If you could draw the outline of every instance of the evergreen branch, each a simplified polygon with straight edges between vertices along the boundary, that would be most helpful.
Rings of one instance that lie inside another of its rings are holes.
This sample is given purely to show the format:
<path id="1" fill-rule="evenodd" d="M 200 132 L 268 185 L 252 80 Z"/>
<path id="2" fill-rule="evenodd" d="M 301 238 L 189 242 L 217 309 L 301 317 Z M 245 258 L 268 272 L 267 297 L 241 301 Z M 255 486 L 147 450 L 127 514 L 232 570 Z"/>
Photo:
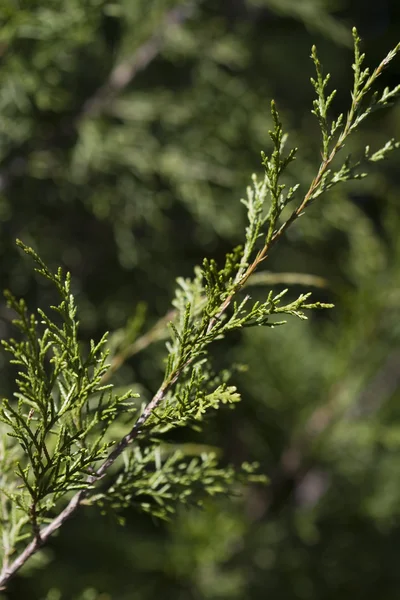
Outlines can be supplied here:
<path id="1" fill-rule="evenodd" d="M 270 104 L 274 127 L 270 134 L 274 149 L 270 156 L 262 155 L 265 174 L 263 183 L 254 178 L 246 202 L 249 220 L 243 249 L 237 248 L 227 256 L 224 267 L 220 271 L 214 261 L 205 261 L 193 280 L 180 280 L 175 300 L 176 318 L 172 323 L 164 381 L 129 431 L 106 456 L 110 443 L 99 443 L 105 432 L 101 429 L 98 441 L 91 442 L 87 435 L 102 418 L 108 424 L 117 414 L 118 407 L 128 396 L 113 399 L 111 392 L 107 403 L 103 405 L 104 394 L 108 387 L 101 384 L 106 371 L 106 355 L 102 350 L 105 338 L 96 345 L 92 343 L 88 359 L 84 361 L 80 354 L 77 333 L 76 308 L 70 290 L 69 275 L 64 279 L 60 270 L 54 276 L 32 250 L 22 247 L 37 263 L 39 273 L 51 281 L 61 296 L 62 302 L 53 308 L 61 320 L 61 325 L 57 325 L 42 311 L 38 312 L 46 329 L 38 338 L 36 319 L 27 315 L 24 303 L 9 300 L 19 315 L 17 324 L 27 338 L 22 344 L 11 340 L 6 346 L 21 368 L 16 409 L 5 403 L 2 412 L 2 420 L 19 442 L 24 454 L 25 465 L 17 462 L 17 475 L 27 489 L 30 505 L 21 494 L 17 500 L 21 507 L 28 510 L 34 538 L 14 562 L 6 558 L 0 578 L 1 589 L 18 570 L 76 510 L 85 499 L 95 498 L 94 488 L 134 440 L 142 439 L 152 418 L 164 419 L 161 409 L 173 392 L 185 403 L 188 413 L 195 411 L 194 419 L 201 418 L 203 396 L 195 391 L 202 381 L 202 375 L 196 371 L 206 358 L 208 346 L 232 329 L 261 325 L 274 326 L 270 315 L 283 313 L 306 319 L 304 310 L 329 307 L 320 303 L 308 303 L 308 293 L 285 305 L 280 304 L 286 290 L 276 295 L 270 292 L 265 302 L 256 302 L 249 308 L 249 295 L 238 301 L 237 296 L 285 232 L 316 198 L 335 184 L 357 176 L 348 156 L 338 171 L 332 173 L 332 163 L 350 135 L 369 114 L 391 103 L 400 92 L 400 86 L 385 90 L 380 97 L 375 92 L 367 103 L 368 94 L 383 70 L 400 51 L 400 43 L 392 50 L 371 74 L 361 68 L 364 56 L 360 54 L 358 33 L 353 29 L 355 56 L 352 101 L 346 122 L 341 116 L 330 125 L 327 112 L 335 94 L 325 95 L 328 78 L 324 79 L 315 48 L 311 50 L 318 77 L 312 82 L 318 96 L 313 108 L 322 132 L 322 162 L 303 199 L 283 223 L 279 223 L 283 210 L 296 196 L 297 186 L 286 191 L 280 177 L 295 158 L 296 148 L 284 153 L 285 137 L 275 104 Z M 40 529 L 40 502 L 51 493 L 48 506 L 54 507 L 56 500 L 70 490 L 77 490 L 68 504 L 50 524 Z M 206 401 L 209 408 L 237 400 L 236 391 L 225 387 L 217 389 Z M 188 494 L 183 479 L 176 481 L 174 472 L 168 471 L 172 463 L 167 461 L 167 471 L 156 473 L 159 480 L 169 486 L 172 480 L 182 487 L 175 498 L 184 498 Z M 366 158 L 373 161 L 383 158 L 398 145 L 392 142 L 371 156 L 366 150 Z M 94 416 L 90 414 L 87 400 L 95 391 L 100 396 Z M 46 442 L 59 425 L 53 448 Z M 262 248 L 252 257 L 261 236 L 265 238 Z M 37 414 L 37 427 L 31 428 L 32 410 Z M 177 391 L 176 385 L 189 379 L 188 387 Z M 46 358 L 50 352 L 52 356 L 49 369 Z M 269 210 L 264 211 L 267 197 L 270 201 Z M 217 473 L 216 481 L 223 479 L 223 473 Z M 58 393 L 54 399 L 55 382 L 58 386 Z M 210 485 L 210 494 L 216 490 Z M 29 406 L 28 416 L 24 411 Z"/>
<path id="2" fill-rule="evenodd" d="M 178 313 L 177 309 L 169 311 L 162 317 L 146 332 L 128 345 L 124 345 L 123 349 L 116 352 L 112 359 L 109 367 L 102 378 L 102 383 L 108 382 L 119 368 L 129 359 L 147 348 L 154 343 L 166 339 L 168 335 L 168 324 L 175 319 Z M 328 287 L 328 281 L 322 277 L 307 273 L 283 272 L 265 272 L 259 273 L 255 272 L 245 285 L 246 289 L 252 286 L 278 285 L 303 286 L 322 288 Z"/>
<path id="3" fill-rule="evenodd" d="M 352 31 L 354 41 L 355 57 L 353 67 L 354 73 L 354 85 L 351 104 L 345 124 L 343 125 L 341 116 L 332 127 L 331 135 L 326 134 L 328 130 L 326 122 L 327 109 L 333 98 L 332 93 L 326 101 L 323 97 L 325 87 L 329 79 L 322 79 L 322 73 L 315 46 L 311 49 L 318 76 L 318 84 L 313 80 L 320 102 L 317 109 L 314 103 L 314 114 L 320 115 L 320 122 L 323 134 L 323 146 L 322 155 L 323 159 L 316 175 L 298 207 L 294 210 L 286 221 L 275 229 L 278 220 L 276 211 L 278 187 L 277 179 L 274 181 L 275 189 L 272 194 L 272 206 L 273 213 L 265 245 L 258 253 L 255 259 L 241 276 L 235 287 L 225 299 L 216 315 L 209 325 L 209 331 L 213 328 L 217 320 L 221 318 L 231 303 L 235 294 L 242 288 L 250 277 L 267 257 L 269 252 L 292 224 L 300 217 L 315 198 L 326 190 L 326 184 L 330 171 L 330 166 L 339 152 L 343 148 L 348 137 L 358 126 L 362 120 L 372 112 L 372 108 L 376 109 L 388 106 L 388 101 L 400 95 L 400 85 L 391 90 L 386 89 L 379 100 L 374 94 L 369 105 L 362 112 L 362 103 L 376 81 L 387 66 L 400 52 L 400 43 L 383 59 L 370 76 L 368 69 L 362 71 L 361 66 L 365 56 L 360 53 L 360 39 L 357 31 L 354 27 Z M 270 109 L 275 123 L 275 149 L 269 160 L 263 154 L 263 161 L 267 171 L 266 179 L 270 181 L 271 171 L 277 178 L 282 170 L 276 162 L 276 156 L 280 153 L 281 127 L 273 101 Z M 343 128 L 337 140 L 333 142 L 333 146 L 329 151 L 329 144 L 333 139 L 333 135 L 339 128 Z M 293 159 L 295 154 L 291 151 L 288 158 Z M 335 183 L 346 178 L 338 178 Z M 390 149 L 395 148 L 393 143 Z"/>
<path id="4" fill-rule="evenodd" d="M 124 466 L 114 485 L 91 499 L 103 508 L 117 510 L 134 504 L 141 510 L 163 519 L 167 519 L 176 511 L 177 507 L 183 505 L 202 506 L 204 495 L 213 496 L 232 494 L 237 483 L 265 482 L 265 477 L 255 474 L 258 465 L 245 463 L 242 467 L 242 473 L 238 473 L 234 467 L 218 467 L 216 452 L 202 452 L 200 456 L 187 456 L 181 448 L 173 450 L 156 444 L 149 446 L 143 450 L 137 446 L 124 456 Z"/>

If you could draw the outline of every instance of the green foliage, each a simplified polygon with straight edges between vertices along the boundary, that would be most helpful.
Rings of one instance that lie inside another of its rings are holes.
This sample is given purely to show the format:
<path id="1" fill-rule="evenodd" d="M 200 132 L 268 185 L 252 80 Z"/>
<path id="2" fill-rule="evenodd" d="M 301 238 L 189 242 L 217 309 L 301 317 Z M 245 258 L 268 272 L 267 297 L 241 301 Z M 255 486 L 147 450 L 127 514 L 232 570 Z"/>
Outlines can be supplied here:
<path id="1" fill-rule="evenodd" d="M 211 452 L 205 453 L 198 457 L 188 458 L 183 450 L 170 450 L 166 447 L 148 445 L 142 451 L 138 446 L 124 456 L 124 465 L 114 484 L 104 493 L 96 496 L 93 500 L 105 508 L 120 511 L 125 507 L 133 506 L 158 518 L 166 519 L 176 512 L 179 507 L 191 505 L 202 506 L 206 496 L 234 495 L 237 491 L 239 483 L 260 482 L 265 484 L 266 478 L 255 473 L 259 465 L 243 463 L 241 473 L 231 466 L 219 467 L 216 455 Z"/>
<path id="2" fill-rule="evenodd" d="M 328 110 L 336 94 L 336 90 L 326 96 L 326 89 L 330 76 L 323 77 L 322 68 L 314 45 L 312 49 L 312 57 L 317 73 L 317 79 L 310 79 L 317 94 L 317 98 L 314 102 L 313 114 L 317 117 L 322 133 L 322 157 L 325 164 L 330 164 L 337 153 L 343 148 L 346 138 L 353 133 L 364 119 L 376 111 L 392 105 L 393 101 L 400 93 L 400 85 L 396 85 L 393 89 L 385 88 L 381 95 L 376 91 L 371 95 L 371 89 L 382 72 L 400 51 L 399 44 L 392 50 L 388 54 L 374 71 L 370 74 L 369 68 L 361 69 L 366 54 L 360 54 L 360 40 L 357 31 L 354 27 L 353 32 L 355 54 L 353 66 L 354 74 L 354 85 L 352 93 L 352 103 L 345 123 L 343 113 L 330 123 L 328 119 Z M 360 166 L 361 161 L 351 164 L 351 155 L 348 155 L 339 170 L 333 173 L 323 165 L 322 174 L 317 185 L 310 196 L 310 200 L 314 199 L 323 192 L 328 190 L 338 183 L 367 176 L 366 173 L 361 173 L 356 169 Z M 394 140 L 390 140 L 380 149 L 371 155 L 367 146 L 363 159 L 375 162 L 385 158 L 389 152 L 399 147 L 399 143 Z"/>
<path id="3" fill-rule="evenodd" d="M 79 341 L 75 302 L 71 290 L 70 274 L 64 276 L 60 268 L 55 276 L 48 269 L 34 251 L 19 243 L 20 247 L 36 261 L 38 273 L 51 282 L 60 298 L 60 304 L 51 307 L 59 321 L 38 308 L 38 315 L 29 314 L 23 300 L 17 301 L 8 291 L 6 295 L 8 306 L 19 315 L 13 322 L 21 335 L 21 342 L 14 339 L 3 341 L 3 346 L 12 356 L 12 363 L 18 365 L 17 390 L 14 395 L 15 401 L 2 400 L 0 419 L 6 427 L 3 432 L 15 438 L 21 449 L 16 465 L 16 482 L 4 483 L 2 489 L 13 505 L 30 518 L 34 534 L 39 535 L 38 526 L 48 518 L 50 512 L 64 495 L 74 490 L 88 489 L 92 485 L 90 477 L 97 462 L 105 458 L 113 441 L 104 439 L 107 429 L 120 414 L 135 410 L 130 401 L 132 394 L 116 395 L 111 392 L 112 385 L 102 385 L 102 378 L 106 371 L 107 354 L 104 350 L 106 335 L 96 345 L 92 340 L 87 356 L 83 357 Z M 16 526 L 11 520 L 8 526 Z"/>
<path id="4" fill-rule="evenodd" d="M 238 485 L 265 480 L 257 474 L 258 464 L 243 462 L 241 467 L 220 466 L 215 451 L 200 443 L 194 456 L 188 445 L 176 443 L 184 426 L 203 436 L 207 416 L 225 405 L 232 407 L 240 401 L 240 394 L 231 382 L 233 369 L 215 370 L 211 348 L 217 348 L 230 333 L 283 325 L 281 315 L 307 319 L 305 311 L 333 307 L 330 303 L 309 301 L 310 293 L 301 293 L 286 302 L 287 289 L 263 293 L 261 299 L 253 301 L 247 290 L 274 245 L 316 198 L 337 184 L 365 176 L 358 171 L 359 165 L 384 159 L 400 145 L 392 139 L 372 154 L 367 146 L 359 162 L 352 162 L 350 154 L 337 166 L 333 166 L 349 137 L 364 119 L 379 109 L 390 105 L 400 92 L 400 85 L 385 89 L 382 95 L 372 89 L 381 73 L 400 51 L 399 43 L 372 73 L 362 67 L 364 55 L 360 54 L 358 33 L 353 29 L 355 51 L 352 101 L 346 119 L 342 113 L 332 120 L 331 112 L 335 91 L 327 95 L 329 76 L 325 77 L 314 46 L 311 52 L 317 75 L 312 81 L 317 96 L 312 111 L 317 118 L 322 137 L 321 162 L 309 186 L 300 194 L 301 184 L 286 185 L 287 170 L 295 159 L 297 149 L 284 150 L 287 139 L 275 103 L 271 105 L 272 128 L 269 133 L 273 150 L 262 154 L 263 178 L 253 177 L 244 203 L 248 218 L 242 245 L 227 253 L 221 269 L 215 259 L 205 259 L 192 279 L 179 279 L 169 325 L 170 331 L 163 380 L 157 392 L 139 409 L 131 392 L 117 394 L 107 380 L 131 353 L 144 320 L 142 308 L 138 310 L 124 331 L 120 331 L 108 345 L 112 354 L 109 368 L 106 334 L 85 351 L 79 337 L 76 302 L 71 289 L 71 278 L 58 269 L 55 275 L 33 250 L 21 243 L 20 247 L 35 261 L 38 273 L 50 282 L 60 301 L 47 312 L 40 309 L 31 316 L 24 302 L 7 293 L 8 306 L 19 315 L 14 322 L 22 339 L 2 342 L 19 370 L 13 400 L 2 399 L 2 426 L 1 519 L 4 558 L 1 582 L 5 583 L 19 568 L 81 504 L 98 504 L 102 510 L 121 511 L 133 506 L 155 517 L 167 519 L 182 505 L 202 506 L 206 496 L 235 495 Z M 75 176 L 79 170 L 77 156 L 84 153 L 90 163 L 102 139 L 89 136 L 94 147 L 85 146 L 84 131 L 75 158 Z M 146 339 L 144 345 L 163 337 L 157 328 Z M 84 165 L 77 179 L 87 177 Z M 115 426 L 122 432 L 117 438 Z M 290 202 L 297 206 L 290 212 Z"/>

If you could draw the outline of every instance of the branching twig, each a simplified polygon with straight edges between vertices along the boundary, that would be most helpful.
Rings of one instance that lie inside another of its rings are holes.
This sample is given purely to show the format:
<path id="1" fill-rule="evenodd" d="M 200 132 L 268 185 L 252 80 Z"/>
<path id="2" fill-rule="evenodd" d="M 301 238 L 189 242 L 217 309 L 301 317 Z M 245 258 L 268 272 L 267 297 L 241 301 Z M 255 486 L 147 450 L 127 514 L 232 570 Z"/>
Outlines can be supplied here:
<path id="1" fill-rule="evenodd" d="M 389 61 L 400 51 L 400 42 L 381 62 L 378 66 L 368 78 L 362 87 L 359 79 L 357 82 L 357 72 L 356 72 L 354 89 L 352 95 L 352 101 L 345 125 L 330 153 L 323 160 L 314 179 L 300 204 L 292 213 L 286 221 L 268 238 L 264 246 L 258 253 L 255 259 L 246 270 L 232 293 L 229 295 L 221 306 L 220 310 L 210 322 L 209 327 L 209 332 L 230 305 L 237 291 L 243 288 L 249 278 L 267 257 L 269 252 L 287 230 L 303 213 L 306 208 L 312 201 L 315 193 L 322 183 L 331 165 L 338 153 L 343 147 L 345 142 L 356 125 L 356 115 L 360 108 L 361 103 L 365 96 L 370 90 L 372 85 L 387 66 Z M 356 58 L 356 65 L 359 39 L 355 30 L 352 31 L 355 38 Z M 313 47 L 313 54 L 315 50 Z"/>
<path id="2" fill-rule="evenodd" d="M 114 374 L 127 360 L 145 349 L 153 343 L 164 339 L 169 332 L 168 325 L 175 317 L 178 311 L 172 310 L 161 318 L 145 333 L 139 337 L 132 343 L 116 353 L 112 360 L 109 368 L 102 378 L 103 383 L 108 382 Z M 328 284 L 327 280 L 322 277 L 310 274 L 302 273 L 284 273 L 263 272 L 261 273 L 255 273 L 245 286 L 280 285 L 293 285 L 310 286 L 320 288 L 326 288 Z"/>
<path id="3" fill-rule="evenodd" d="M 329 168 L 337 154 L 342 148 L 347 138 L 357 125 L 372 109 L 360 115 L 360 103 L 391 58 L 400 51 L 400 43 L 380 64 L 370 76 L 368 71 L 359 71 L 363 59 L 357 54 L 359 41 L 355 31 L 356 58 L 355 65 L 355 85 L 352 97 L 352 104 L 345 124 L 331 151 L 327 152 L 327 130 L 322 128 L 324 136 L 324 146 L 323 159 L 318 171 L 303 199 L 299 205 L 282 225 L 278 227 L 280 193 L 282 188 L 278 182 L 283 163 L 280 154 L 282 135 L 281 126 L 278 122 L 276 110 L 273 106 L 273 114 L 278 132 L 274 138 L 279 141 L 275 145 L 276 149 L 268 166 L 272 174 L 270 188 L 272 202 L 268 225 L 268 232 L 265 243 L 251 264 L 240 270 L 232 290 L 217 309 L 213 312 L 213 316 L 204 315 L 204 328 L 200 331 L 196 350 L 188 349 L 175 365 L 171 364 L 164 381 L 128 434 L 122 438 L 96 471 L 88 477 L 87 483 L 94 484 L 103 477 L 129 444 L 135 440 L 155 410 L 162 402 L 186 369 L 188 365 L 192 364 L 198 354 L 199 342 L 206 346 L 213 337 L 210 332 L 217 332 L 221 318 L 231 304 L 236 294 L 243 288 L 262 262 L 267 258 L 269 251 L 316 197 L 318 192 L 324 191 L 324 182 L 329 172 Z M 4 587 L 9 580 L 28 559 L 75 511 L 85 498 L 91 495 L 92 485 L 74 495 L 65 509 L 46 527 L 40 532 L 13 563 L 5 565 L 0 576 L 0 589 Z M 391 92 L 386 89 L 381 98 L 382 104 L 400 90 L 399 86 Z M 127 72 L 114 80 L 113 85 L 116 89 L 126 81 Z M 326 118 L 324 110 L 330 102 L 327 98 L 327 104 L 321 103 L 320 114 L 315 113 L 322 119 Z M 147 57 L 142 58 L 143 64 L 148 64 L 154 51 L 152 46 L 147 52 Z M 137 73 L 137 67 L 131 67 L 130 73 Z M 323 84 L 320 88 L 321 92 L 320 97 L 323 101 Z M 108 93 L 104 96 L 103 91 L 98 98 L 106 97 Z M 145 343 L 152 339 L 151 334 Z"/>

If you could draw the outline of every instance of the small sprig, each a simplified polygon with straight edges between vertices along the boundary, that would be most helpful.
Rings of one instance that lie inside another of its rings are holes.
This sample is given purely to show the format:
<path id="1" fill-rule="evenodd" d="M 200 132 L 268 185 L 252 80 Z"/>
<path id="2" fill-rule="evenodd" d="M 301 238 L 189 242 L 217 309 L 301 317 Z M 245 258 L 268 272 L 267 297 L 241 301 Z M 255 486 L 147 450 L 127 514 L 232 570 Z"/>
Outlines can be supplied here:
<path id="1" fill-rule="evenodd" d="M 297 148 L 292 148 L 285 157 L 283 153 L 284 146 L 287 136 L 283 132 L 283 128 L 274 100 L 271 103 L 271 113 L 274 125 L 274 129 L 268 132 L 273 144 L 274 149 L 269 157 L 262 152 L 262 164 L 265 169 L 265 181 L 270 197 L 270 207 L 266 219 L 268 223 L 268 228 L 265 243 L 267 245 L 271 242 L 276 226 L 279 217 L 283 209 L 289 201 L 293 199 L 294 194 L 298 186 L 289 189 L 288 195 L 284 196 L 283 192 L 286 186 L 280 182 L 282 174 L 289 165 L 295 159 Z"/>
<path id="2" fill-rule="evenodd" d="M 19 316 L 12 322 L 22 335 L 21 342 L 14 339 L 2 342 L 3 346 L 13 357 L 11 361 L 19 367 L 15 400 L 2 399 L 0 410 L 0 419 L 22 450 L 16 462 L 16 474 L 23 487 L 21 492 L 13 497 L 19 508 L 29 516 L 34 531 L 39 532 L 38 527 L 47 517 L 50 510 L 62 496 L 74 490 L 88 489 L 93 485 L 89 477 L 98 462 L 104 460 L 113 441 L 104 439 L 109 427 L 122 411 L 136 410 L 129 401 L 134 396 L 129 392 L 120 396 L 112 394 L 110 385 L 102 385 L 102 379 L 107 369 L 106 335 L 97 343 L 91 341 L 88 353 L 83 358 L 79 342 L 75 300 L 71 292 L 70 274 L 63 275 L 61 268 L 54 275 L 33 250 L 18 242 L 19 246 L 35 261 L 38 273 L 50 281 L 61 298 L 60 304 L 51 307 L 53 315 L 49 315 L 39 308 L 37 315 L 29 314 L 24 301 L 15 299 L 8 291 L 6 295 L 8 305 Z"/>
<path id="3" fill-rule="evenodd" d="M 377 110 L 390 106 L 400 93 L 400 84 L 391 89 L 387 87 L 379 97 L 378 91 L 374 91 L 366 106 L 362 106 L 364 101 L 372 89 L 376 81 L 390 63 L 400 52 L 400 43 L 395 46 L 374 70 L 371 74 L 368 67 L 363 70 L 362 66 L 366 55 L 360 51 L 361 40 L 355 27 L 352 31 L 354 43 L 354 61 L 353 65 L 354 75 L 354 83 L 352 95 L 352 105 L 348 117 L 347 124 L 348 132 L 354 131 L 365 118 Z"/>
<path id="4" fill-rule="evenodd" d="M 393 139 L 391 139 L 382 147 L 373 153 L 371 154 L 369 146 L 366 146 L 364 155 L 365 159 L 369 162 L 377 162 L 386 159 L 389 153 L 395 150 L 400 148 L 400 142 L 397 142 Z"/>
<path id="5" fill-rule="evenodd" d="M 328 110 L 336 94 L 336 90 L 333 90 L 328 96 L 326 93 L 326 88 L 330 78 L 330 74 L 327 74 L 324 78 L 321 64 L 318 57 L 316 46 L 314 45 L 311 52 L 311 57 L 314 63 L 317 75 L 316 79 L 311 78 L 311 82 L 317 94 L 317 99 L 312 102 L 314 107 L 311 112 L 317 117 L 320 126 L 322 137 L 322 159 L 327 161 L 329 153 L 329 149 L 333 136 L 342 123 L 343 115 L 340 115 L 336 121 L 329 125 L 328 114 Z"/>
<path id="6" fill-rule="evenodd" d="M 248 224 L 245 231 L 245 243 L 242 260 L 236 276 L 235 283 L 238 284 L 241 280 L 249 265 L 250 259 L 253 253 L 259 238 L 263 235 L 262 231 L 268 216 L 264 213 L 265 209 L 265 204 L 268 194 L 267 181 L 265 177 L 261 182 L 254 173 L 252 176 L 252 186 L 247 186 L 247 199 L 241 199 L 241 203 L 247 208 L 247 214 Z"/>
<path id="7" fill-rule="evenodd" d="M 222 405 L 231 406 L 242 400 L 236 386 L 229 385 L 229 380 L 231 376 L 231 371 L 227 370 L 216 375 L 211 372 L 209 361 L 203 358 L 186 371 L 176 384 L 175 388 L 167 393 L 161 406 L 153 412 L 144 429 L 144 434 L 157 439 L 159 435 L 164 434 L 174 428 L 188 426 L 199 432 L 204 421 L 212 410 L 218 410 Z"/>
<path id="8" fill-rule="evenodd" d="M 124 454 L 124 466 L 114 485 L 104 493 L 94 496 L 92 500 L 105 509 L 119 512 L 124 508 L 134 505 L 141 510 L 161 519 L 170 519 L 179 505 L 187 505 L 202 506 L 206 496 L 232 495 L 236 493 L 238 484 L 246 484 L 250 482 L 265 483 L 266 477 L 257 474 L 258 464 L 243 463 L 240 469 L 230 466 L 219 468 L 216 454 L 212 452 L 204 453 L 199 457 L 187 458 L 182 450 L 178 449 L 170 453 L 167 446 L 153 445 L 143 449 L 137 447 Z"/>
<path id="9" fill-rule="evenodd" d="M 234 301 L 234 307 L 233 314 L 226 323 L 223 328 L 223 332 L 230 330 L 239 329 L 244 327 L 263 326 L 268 326 L 272 328 L 286 323 L 286 321 L 271 321 L 270 316 L 276 314 L 282 314 L 294 316 L 303 319 L 307 319 L 304 310 L 333 308 L 334 304 L 322 303 L 318 302 L 314 303 L 308 303 L 306 302 L 312 293 L 301 294 L 296 300 L 281 306 L 281 300 L 289 290 L 285 289 L 274 296 L 273 290 L 269 292 L 267 299 L 264 303 L 258 302 L 254 303 L 251 308 L 247 308 L 247 303 L 250 297 L 246 296 L 244 300 L 239 304 Z"/>

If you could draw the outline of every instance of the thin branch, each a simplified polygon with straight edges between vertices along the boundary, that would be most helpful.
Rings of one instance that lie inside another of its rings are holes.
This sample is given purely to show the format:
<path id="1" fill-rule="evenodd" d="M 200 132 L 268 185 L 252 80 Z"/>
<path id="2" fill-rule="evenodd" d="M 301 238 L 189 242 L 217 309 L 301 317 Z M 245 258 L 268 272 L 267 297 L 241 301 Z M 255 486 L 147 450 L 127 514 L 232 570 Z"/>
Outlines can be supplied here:
<path id="1" fill-rule="evenodd" d="M 370 88 L 374 81 L 385 67 L 389 59 L 385 58 L 380 64 L 367 81 L 362 90 L 352 95 L 352 102 L 345 126 L 331 152 L 323 161 L 316 175 L 302 201 L 280 228 L 268 235 L 265 245 L 243 274 L 232 292 L 221 305 L 215 316 L 210 319 L 205 332 L 206 336 L 213 330 L 220 318 L 229 307 L 236 293 L 242 289 L 259 266 L 267 257 L 272 247 L 312 201 L 314 195 L 321 183 L 337 153 L 343 146 L 346 139 L 351 132 L 354 121 L 360 102 L 365 94 L 365 90 Z M 130 431 L 116 446 L 95 473 L 88 478 L 87 482 L 94 485 L 98 480 L 102 478 L 119 457 L 127 446 L 136 438 L 147 421 L 174 385 L 188 365 L 192 363 L 195 356 L 189 354 L 185 362 L 181 363 L 169 374 Z M 14 562 L 4 567 L 0 579 L 0 589 L 4 588 L 7 582 L 38 549 L 75 511 L 85 498 L 92 493 L 92 485 L 88 488 L 75 494 L 65 509 L 46 527 L 34 539 Z M 329 415 L 327 421 L 323 421 L 322 429 L 326 429 L 333 422 Z M 400 45 L 396 47 L 396 52 L 400 50 Z M 151 50 L 148 54 L 151 61 Z M 135 68 L 130 72 L 135 73 Z"/>
<path id="2" fill-rule="evenodd" d="M 69 519 L 80 505 L 84 499 L 88 497 L 92 490 L 90 488 L 76 493 L 63 511 L 46 527 L 35 537 L 15 561 L 10 564 L 5 564 L 0 575 L 0 590 L 5 588 L 8 582 L 33 554 L 35 554 L 40 547 L 45 544 L 49 537 Z M 105 475 L 107 471 L 119 457 L 125 449 L 137 436 L 141 428 L 149 418 L 155 408 L 158 406 L 177 379 L 185 366 L 183 366 L 180 370 L 175 372 L 160 388 L 146 408 L 130 432 L 123 438 L 120 441 L 101 466 L 97 469 L 96 473 L 88 478 L 88 482 L 94 484 Z"/>
<path id="3" fill-rule="evenodd" d="M 234 297 L 239 290 L 243 288 L 249 278 L 267 257 L 269 252 L 286 231 L 303 213 L 312 200 L 314 195 L 327 173 L 331 164 L 340 150 L 342 149 L 346 140 L 351 133 L 357 111 L 366 93 L 388 64 L 388 57 L 385 57 L 374 71 L 365 84 L 362 89 L 358 89 L 357 92 L 352 94 L 352 101 L 345 125 L 329 155 L 322 162 L 317 173 L 303 199 L 299 206 L 295 209 L 289 217 L 272 235 L 268 237 L 264 247 L 260 250 L 252 263 L 248 267 L 240 280 L 235 287 L 231 294 L 227 297 L 217 313 L 210 321 L 207 332 L 211 331 L 215 324 L 225 312 L 230 305 Z M 396 53 L 400 52 L 400 44 L 391 52 Z"/>
<path id="4" fill-rule="evenodd" d="M 324 288 L 329 287 L 329 282 L 324 277 L 306 273 L 282 272 L 275 273 L 273 272 L 263 272 L 259 273 L 255 273 L 252 278 L 248 282 L 246 286 L 279 285 L 296 285 L 309 287 Z"/>
<path id="5" fill-rule="evenodd" d="M 34 538 L 21 554 L 10 564 L 4 566 L 0 576 L 0 590 L 5 589 L 7 583 L 25 563 L 48 539 L 76 510 L 82 500 L 83 492 L 78 492 L 71 500 L 65 509 L 46 527 L 40 532 L 40 538 Z"/>
<path id="6" fill-rule="evenodd" d="M 175 318 L 177 311 L 171 310 L 154 324 L 148 331 L 138 338 L 131 344 L 116 353 L 112 360 L 109 368 L 102 378 L 102 383 L 108 382 L 117 370 L 130 358 L 145 349 L 153 343 L 164 339 L 168 333 L 168 324 Z M 246 287 L 250 286 L 277 285 L 292 285 L 311 286 L 319 288 L 328 288 L 328 282 L 325 278 L 307 273 L 296 273 L 284 272 L 280 273 L 266 272 L 254 273 L 251 279 L 247 282 Z"/>
<path id="7" fill-rule="evenodd" d="M 165 397 L 167 393 L 173 386 L 187 366 L 193 361 L 190 357 L 185 363 L 172 372 L 166 381 L 161 385 L 159 389 L 145 409 L 128 434 L 122 438 L 107 458 L 97 470 L 96 473 L 88 478 L 88 482 L 94 484 L 106 475 L 108 470 L 120 456 L 127 447 L 138 435 L 141 429 L 146 422 Z M 92 490 L 92 488 L 77 492 L 73 497 L 65 509 L 46 527 L 40 533 L 40 535 L 35 538 L 15 561 L 5 566 L 0 576 L 0 589 L 4 589 L 7 583 L 23 565 L 48 539 L 63 523 L 69 519 L 80 505 L 90 494 Z M 151 343 L 152 336 L 148 336 L 147 339 Z"/>

